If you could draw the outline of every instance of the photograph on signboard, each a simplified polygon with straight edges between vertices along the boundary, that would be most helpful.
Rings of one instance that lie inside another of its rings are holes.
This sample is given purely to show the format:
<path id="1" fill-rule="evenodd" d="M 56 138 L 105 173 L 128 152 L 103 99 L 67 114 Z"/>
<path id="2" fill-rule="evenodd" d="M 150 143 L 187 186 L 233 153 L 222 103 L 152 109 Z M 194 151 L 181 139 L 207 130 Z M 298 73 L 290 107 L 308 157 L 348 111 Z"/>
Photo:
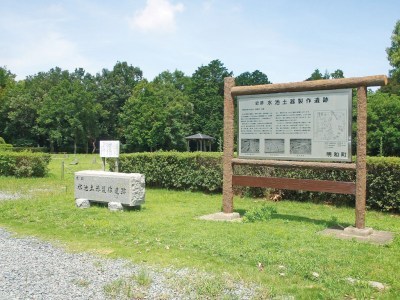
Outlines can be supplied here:
<path id="1" fill-rule="evenodd" d="M 244 153 L 259 153 L 260 149 L 260 140 L 258 139 L 245 139 L 241 140 L 241 152 Z"/>
<path id="2" fill-rule="evenodd" d="M 264 152 L 267 153 L 284 153 L 285 151 L 285 140 L 283 139 L 264 139 L 265 143 Z"/>
<path id="3" fill-rule="evenodd" d="M 306 154 L 311 155 L 312 151 L 311 150 L 312 146 L 311 139 L 290 139 L 290 154 Z"/>

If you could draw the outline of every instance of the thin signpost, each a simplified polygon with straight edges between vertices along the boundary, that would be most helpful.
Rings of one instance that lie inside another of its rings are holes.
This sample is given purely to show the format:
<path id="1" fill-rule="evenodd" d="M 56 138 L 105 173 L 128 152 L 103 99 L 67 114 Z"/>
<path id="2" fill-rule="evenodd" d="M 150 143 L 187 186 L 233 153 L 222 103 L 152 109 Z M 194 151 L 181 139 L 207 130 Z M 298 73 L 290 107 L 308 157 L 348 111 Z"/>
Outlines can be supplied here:
<path id="1" fill-rule="evenodd" d="M 365 229 L 366 188 L 366 176 L 367 172 L 366 163 L 367 106 L 367 86 L 382 86 L 387 84 L 387 77 L 383 75 L 327 80 L 309 81 L 292 83 L 274 84 L 250 86 L 235 86 L 235 79 L 231 77 L 225 78 L 224 85 L 224 142 L 223 165 L 223 213 L 233 213 L 233 185 L 260 187 L 268 187 L 280 189 L 302 190 L 334 193 L 351 194 L 356 195 L 356 202 L 355 225 L 357 229 Z M 258 159 L 234 158 L 234 97 L 238 96 L 296 92 L 305 92 L 344 89 L 357 88 L 357 158 L 356 163 L 347 163 L 307 161 L 263 160 Z M 244 176 L 233 175 L 233 165 L 257 165 L 281 168 L 295 168 L 337 170 L 356 170 L 356 182 L 347 182 L 320 180 Z"/>

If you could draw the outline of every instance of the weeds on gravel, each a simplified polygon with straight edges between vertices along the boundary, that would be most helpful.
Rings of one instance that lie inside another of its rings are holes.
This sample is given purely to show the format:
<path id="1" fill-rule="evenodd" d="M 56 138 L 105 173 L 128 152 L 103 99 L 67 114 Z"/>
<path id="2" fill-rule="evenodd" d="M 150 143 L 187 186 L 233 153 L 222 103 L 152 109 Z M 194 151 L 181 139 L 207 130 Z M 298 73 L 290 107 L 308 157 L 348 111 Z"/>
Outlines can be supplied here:
<path id="1" fill-rule="evenodd" d="M 142 269 L 141 269 L 138 274 L 134 276 L 134 278 L 139 285 L 145 287 L 151 286 L 152 280 L 149 274 L 146 270 Z"/>

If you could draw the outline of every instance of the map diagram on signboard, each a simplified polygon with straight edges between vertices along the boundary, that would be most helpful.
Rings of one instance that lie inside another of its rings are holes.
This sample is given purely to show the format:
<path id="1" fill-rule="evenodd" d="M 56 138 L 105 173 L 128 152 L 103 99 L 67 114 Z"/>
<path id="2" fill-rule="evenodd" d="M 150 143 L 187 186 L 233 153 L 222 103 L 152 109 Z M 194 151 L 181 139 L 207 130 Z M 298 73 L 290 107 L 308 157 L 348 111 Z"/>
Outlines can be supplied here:
<path id="1" fill-rule="evenodd" d="M 317 141 L 346 141 L 347 132 L 346 131 L 346 124 L 348 123 L 346 111 L 314 111 L 314 139 Z"/>

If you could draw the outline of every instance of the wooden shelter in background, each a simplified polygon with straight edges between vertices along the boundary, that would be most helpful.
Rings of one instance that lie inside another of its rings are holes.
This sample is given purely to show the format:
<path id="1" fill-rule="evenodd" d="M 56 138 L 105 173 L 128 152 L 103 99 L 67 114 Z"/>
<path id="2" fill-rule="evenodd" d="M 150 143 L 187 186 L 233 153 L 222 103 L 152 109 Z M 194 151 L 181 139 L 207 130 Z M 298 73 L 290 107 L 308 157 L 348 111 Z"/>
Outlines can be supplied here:
<path id="1" fill-rule="evenodd" d="M 196 145 L 196 151 L 207 151 L 207 147 L 208 147 L 208 151 L 211 151 L 211 145 L 215 138 L 204 134 L 198 133 L 197 134 L 186 137 L 185 138 L 187 141 L 187 148 L 189 152 L 191 150 L 190 145 L 190 141 L 195 141 Z"/>

